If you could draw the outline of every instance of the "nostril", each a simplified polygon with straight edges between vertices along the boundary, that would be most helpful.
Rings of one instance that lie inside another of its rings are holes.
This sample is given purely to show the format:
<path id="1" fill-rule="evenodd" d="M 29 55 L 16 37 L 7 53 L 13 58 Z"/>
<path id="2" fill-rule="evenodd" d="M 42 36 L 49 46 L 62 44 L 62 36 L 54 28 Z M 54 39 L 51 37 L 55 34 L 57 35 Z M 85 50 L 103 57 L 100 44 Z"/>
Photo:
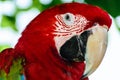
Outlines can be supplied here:
<path id="1" fill-rule="evenodd" d="M 99 24 L 96 22 L 92 24 L 94 25 L 92 26 L 95 26 Z"/>

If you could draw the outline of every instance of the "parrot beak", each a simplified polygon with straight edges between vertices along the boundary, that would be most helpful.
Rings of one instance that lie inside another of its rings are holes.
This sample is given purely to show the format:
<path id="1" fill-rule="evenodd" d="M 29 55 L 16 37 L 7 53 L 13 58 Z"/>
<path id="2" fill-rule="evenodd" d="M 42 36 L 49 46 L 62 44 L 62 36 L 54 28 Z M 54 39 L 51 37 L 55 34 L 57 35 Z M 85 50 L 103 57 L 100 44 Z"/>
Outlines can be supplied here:
<path id="1" fill-rule="evenodd" d="M 106 51 L 108 38 L 107 31 L 108 31 L 108 27 L 104 25 L 102 26 L 101 26 L 97 24 L 96 27 L 95 27 L 91 29 L 92 33 L 93 34 L 89 36 L 88 39 L 86 49 L 85 59 L 86 65 L 84 73 L 83 77 L 84 75 L 84 77 L 88 76 L 94 72 L 100 64 L 103 58 Z"/>
<path id="2" fill-rule="evenodd" d="M 108 42 L 107 37 L 108 39 L 107 35 L 108 37 L 107 33 L 108 29 L 107 26 L 103 25 L 104 26 L 100 26 L 99 24 L 97 24 L 92 27 L 93 28 L 88 29 L 80 34 L 79 35 L 75 35 L 68 40 L 60 47 L 60 51 L 59 51 L 61 56 L 66 60 L 72 62 L 80 62 L 84 61 L 86 65 L 85 68 L 84 74 L 83 77 L 86 77 L 95 71 L 100 64 L 104 56 L 107 46 L 107 40 Z"/>

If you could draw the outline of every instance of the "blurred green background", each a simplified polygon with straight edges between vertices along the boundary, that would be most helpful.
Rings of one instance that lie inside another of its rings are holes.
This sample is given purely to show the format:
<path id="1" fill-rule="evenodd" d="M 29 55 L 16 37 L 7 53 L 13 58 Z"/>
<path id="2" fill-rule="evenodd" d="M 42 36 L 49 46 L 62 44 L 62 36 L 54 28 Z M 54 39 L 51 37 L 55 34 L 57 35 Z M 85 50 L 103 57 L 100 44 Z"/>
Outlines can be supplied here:
<path id="1" fill-rule="evenodd" d="M 120 9 L 119 4 L 120 6 L 120 0 L 0 0 L 0 30 L 2 31 L 0 35 L 2 35 L 2 37 L 0 37 L 0 47 L 0 51 L 1 51 L 5 48 L 14 46 L 16 41 L 17 40 L 13 40 L 16 39 L 20 38 L 16 36 L 20 36 L 20 34 L 24 29 L 29 22 L 37 15 L 44 10 L 55 5 L 64 3 L 69 2 L 75 2 L 86 3 L 95 5 L 99 6 L 108 12 L 113 18 L 115 22 L 116 26 L 116 27 L 120 32 L 120 27 L 119 27 L 120 25 L 118 21 L 119 17 L 118 17 L 120 14 Z M 7 33 L 11 32 L 11 34 L 5 36 L 6 32 L 4 31 L 7 31 Z M 2 40 L 1 38 L 5 38 L 5 40 L 3 41 L 1 41 Z M 11 40 L 11 42 L 7 42 L 7 40 Z M 10 38 L 8 37 L 13 36 Z M 15 37 L 17 38 L 14 38 Z"/>
<path id="2" fill-rule="evenodd" d="M 120 0 L 0 0 L 0 51 L 1 51 L 6 48 L 12 47 L 16 44 L 18 40 L 21 35 L 21 33 L 25 28 L 27 24 L 41 12 L 46 9 L 55 5 L 61 4 L 69 2 L 73 2 L 86 3 L 96 5 L 102 8 L 107 11 L 110 15 L 112 19 L 113 23 L 111 28 L 109 32 L 109 43 L 106 57 L 104 61 L 104 62 L 107 62 L 102 64 L 104 64 L 104 66 L 100 66 L 105 68 L 99 68 L 103 70 L 100 71 L 105 71 L 105 69 L 107 73 L 103 73 L 99 72 L 95 74 L 94 73 L 94 77 L 91 77 L 91 80 L 104 80 L 104 76 L 105 78 L 107 80 L 111 80 L 115 79 L 120 80 L 120 78 L 116 75 L 118 71 L 117 70 L 120 66 L 116 61 L 118 61 L 120 55 L 118 55 L 119 51 L 120 33 Z M 109 72 L 112 71 L 112 72 L 110 75 Z M 98 78 L 99 75 L 99 78 L 100 79 L 96 79 L 94 78 Z M 105 75 L 109 76 L 110 77 L 106 77 Z M 103 76 L 103 78 L 101 77 L 100 76 Z M 109 69 L 108 67 L 109 64 Z M 112 77 L 113 79 L 111 79 Z"/>

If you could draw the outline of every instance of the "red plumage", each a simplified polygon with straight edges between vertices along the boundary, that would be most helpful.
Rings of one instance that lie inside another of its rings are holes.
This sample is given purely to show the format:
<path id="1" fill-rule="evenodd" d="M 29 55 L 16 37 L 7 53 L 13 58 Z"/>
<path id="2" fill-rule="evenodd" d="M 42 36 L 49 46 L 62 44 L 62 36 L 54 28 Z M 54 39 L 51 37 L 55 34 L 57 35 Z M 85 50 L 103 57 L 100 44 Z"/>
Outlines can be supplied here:
<path id="1" fill-rule="evenodd" d="M 65 4 L 59 5 L 51 8 L 44 11 L 40 14 L 32 21 L 31 22 L 23 32 L 21 37 L 15 47 L 12 54 L 11 50 L 9 54 L 9 52 L 1 52 L 5 54 L 0 54 L 0 69 L 4 69 L 7 73 L 9 73 L 9 69 L 11 65 L 12 60 L 15 58 L 20 57 L 20 56 L 25 58 L 25 62 L 22 64 L 24 67 L 24 71 L 26 79 L 27 80 L 82 80 L 82 78 L 85 67 L 85 63 L 83 62 L 74 62 L 70 63 L 61 58 L 58 54 L 58 52 L 55 46 L 54 37 L 56 36 L 53 34 L 55 27 L 52 25 L 55 24 L 56 18 L 55 20 L 55 15 L 59 14 L 63 14 L 68 12 L 70 13 L 83 15 L 89 22 L 85 28 L 83 29 L 87 29 L 90 27 L 96 22 L 97 22 L 101 25 L 107 25 L 109 28 L 111 24 L 111 19 L 110 19 L 108 14 L 104 11 L 98 7 L 92 6 L 92 5 L 76 3 L 67 3 Z M 9 67 L 7 67 L 8 70 L 5 69 L 3 64 L 5 63 L 8 58 L 10 61 L 10 63 L 5 64 Z M 84 79 L 83 80 L 88 80 L 88 78 Z"/>

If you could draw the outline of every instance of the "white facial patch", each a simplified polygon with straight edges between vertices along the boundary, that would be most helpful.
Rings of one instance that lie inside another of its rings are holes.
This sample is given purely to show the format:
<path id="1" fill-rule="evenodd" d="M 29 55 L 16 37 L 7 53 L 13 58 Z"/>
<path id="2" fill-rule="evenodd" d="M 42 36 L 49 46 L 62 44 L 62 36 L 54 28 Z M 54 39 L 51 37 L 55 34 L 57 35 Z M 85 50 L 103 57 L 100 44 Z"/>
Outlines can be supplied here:
<path id="1" fill-rule="evenodd" d="M 56 20 L 54 27 L 55 25 L 56 30 L 55 28 L 54 33 L 56 36 L 64 36 L 73 34 L 77 34 L 81 32 L 85 27 L 89 21 L 83 16 L 79 14 L 73 15 L 75 14 L 70 13 L 66 13 L 64 14 L 59 14 L 55 16 L 55 17 L 57 21 Z"/>
<path id="2" fill-rule="evenodd" d="M 54 38 L 56 47 L 59 53 L 59 51 L 61 46 L 68 40 L 73 36 L 75 35 L 79 35 L 80 34 L 83 29 L 84 31 L 84 29 L 89 21 L 83 16 L 79 14 L 75 14 L 75 15 L 71 13 L 66 13 L 64 14 L 59 14 L 55 16 L 56 20 L 55 24 L 53 25 L 55 28 L 54 33 L 52 33 L 56 36 Z"/>

